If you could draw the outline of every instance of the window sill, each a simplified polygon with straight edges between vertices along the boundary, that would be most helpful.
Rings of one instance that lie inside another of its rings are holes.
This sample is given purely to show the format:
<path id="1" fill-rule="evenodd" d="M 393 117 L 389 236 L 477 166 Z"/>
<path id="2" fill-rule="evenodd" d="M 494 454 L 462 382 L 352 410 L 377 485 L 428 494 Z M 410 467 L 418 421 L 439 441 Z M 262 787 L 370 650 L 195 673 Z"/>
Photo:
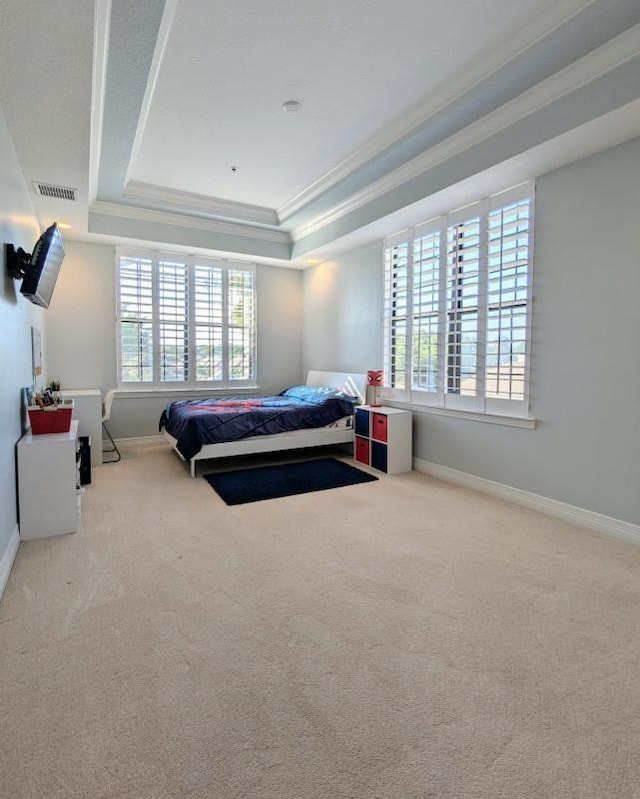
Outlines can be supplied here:
<path id="1" fill-rule="evenodd" d="M 128 388 L 120 387 L 115 390 L 114 397 L 130 399 L 169 398 L 193 396 L 198 398 L 202 397 L 219 396 L 260 392 L 260 387 L 256 385 L 250 386 L 243 386 L 210 387 L 196 388 L 159 388 L 155 387 L 149 388 Z"/>
<path id="2" fill-rule="evenodd" d="M 442 416 L 497 425 L 528 429 L 536 429 L 538 419 L 534 418 L 519 417 L 446 408 L 384 399 L 382 401 L 384 405 L 410 410 L 415 413 Z"/>

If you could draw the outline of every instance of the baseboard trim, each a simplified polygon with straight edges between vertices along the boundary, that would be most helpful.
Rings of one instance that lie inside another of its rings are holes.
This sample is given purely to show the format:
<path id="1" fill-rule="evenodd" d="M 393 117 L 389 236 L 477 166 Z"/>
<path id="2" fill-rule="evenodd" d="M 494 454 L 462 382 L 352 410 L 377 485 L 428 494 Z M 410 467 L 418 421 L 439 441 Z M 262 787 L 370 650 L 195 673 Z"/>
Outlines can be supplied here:
<path id="1" fill-rule="evenodd" d="M 115 438 L 116 444 L 129 443 L 151 443 L 155 442 L 157 443 L 165 441 L 164 437 L 160 434 L 153 434 L 155 435 L 133 437 Z"/>
<path id="2" fill-rule="evenodd" d="M 437 464 L 418 458 L 413 458 L 413 466 L 416 471 L 506 500 L 514 503 L 607 535 L 631 542 L 640 543 L 640 526 L 576 506 L 483 478 L 475 475 Z"/>
<path id="3" fill-rule="evenodd" d="M 19 528 L 17 524 L 11 534 L 10 538 L 4 553 L 0 559 L 0 599 L 1 599 L 10 575 L 11 570 L 17 554 L 20 542 Z"/>

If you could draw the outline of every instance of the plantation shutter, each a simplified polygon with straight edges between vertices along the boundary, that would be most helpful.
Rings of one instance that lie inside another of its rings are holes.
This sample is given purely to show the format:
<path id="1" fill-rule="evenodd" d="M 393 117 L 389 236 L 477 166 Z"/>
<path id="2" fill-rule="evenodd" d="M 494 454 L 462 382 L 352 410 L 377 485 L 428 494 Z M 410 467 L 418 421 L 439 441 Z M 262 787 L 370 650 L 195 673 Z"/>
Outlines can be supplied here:
<path id="1" fill-rule="evenodd" d="M 227 303 L 228 349 L 229 381 L 249 381 L 255 378 L 255 361 L 254 357 L 255 321 L 254 294 L 255 271 L 239 265 L 229 267 L 228 272 Z"/>
<path id="2" fill-rule="evenodd" d="M 160 382 L 186 382 L 189 378 L 189 330 L 188 307 L 188 265 L 180 260 L 162 257 L 158 261 L 157 274 L 158 341 L 159 373 Z"/>
<path id="3" fill-rule="evenodd" d="M 151 258 L 141 257 L 124 257 L 120 259 L 118 273 L 118 319 L 120 338 L 120 355 L 119 362 L 121 383 L 153 383 L 153 266 Z"/>
<path id="4" fill-rule="evenodd" d="M 487 316 L 487 345 L 485 373 L 487 408 L 500 413 L 523 406 L 528 393 L 527 379 L 528 371 L 528 342 L 531 263 L 531 198 L 520 191 L 493 198 L 492 205 L 498 206 L 489 210 L 487 227 L 488 253 Z"/>
<path id="5" fill-rule="evenodd" d="M 119 250 L 116 258 L 119 380 L 121 384 L 142 384 L 166 388 L 167 384 L 197 387 L 252 386 L 256 378 L 256 265 L 165 253 L 139 253 L 131 250 Z"/>
<path id="6" fill-rule="evenodd" d="M 460 209 L 387 239 L 384 248 L 383 319 L 384 395 L 387 399 L 482 413 L 528 416 L 532 235 L 534 184 L 528 183 Z"/>
<path id="7" fill-rule="evenodd" d="M 386 240 L 384 254 L 384 295 L 383 318 L 384 340 L 384 366 L 385 386 L 399 398 L 405 398 L 410 388 L 410 377 L 409 373 L 411 338 L 410 313 L 410 250 L 408 234 L 401 234 Z"/>
<path id="8" fill-rule="evenodd" d="M 442 286 L 444 233 L 441 227 L 441 219 L 422 225 L 415 229 L 413 241 L 412 273 L 412 325 L 411 338 L 412 342 L 411 385 L 415 401 L 434 401 L 442 390 L 441 367 L 442 363 L 443 323 L 441 312 L 444 302 Z"/>
<path id="9" fill-rule="evenodd" d="M 223 270 L 219 264 L 196 263 L 194 267 L 194 320 L 196 381 L 222 381 L 224 377 L 223 334 Z"/>
<path id="10" fill-rule="evenodd" d="M 482 276 L 481 239 L 482 220 L 480 203 L 450 215 L 448 219 L 446 267 L 446 333 L 445 406 L 471 410 L 479 408 L 475 398 L 482 396 L 482 384 L 479 380 L 483 315 L 481 311 Z"/>

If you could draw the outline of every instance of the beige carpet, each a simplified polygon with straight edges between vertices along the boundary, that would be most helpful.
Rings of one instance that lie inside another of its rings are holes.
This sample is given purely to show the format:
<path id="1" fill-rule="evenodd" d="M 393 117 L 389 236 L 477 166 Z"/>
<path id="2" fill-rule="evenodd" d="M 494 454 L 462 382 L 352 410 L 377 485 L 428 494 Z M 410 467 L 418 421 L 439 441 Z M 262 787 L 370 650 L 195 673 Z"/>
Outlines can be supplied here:
<path id="1" fill-rule="evenodd" d="M 203 479 L 191 480 L 168 447 L 130 444 L 121 464 L 101 467 L 85 497 L 84 525 L 80 534 L 22 545 L 0 611 L 0 796 L 7 799 L 469 799 L 629 799 L 640 796 L 640 549 L 418 474 L 383 478 L 379 482 L 227 509 Z"/>

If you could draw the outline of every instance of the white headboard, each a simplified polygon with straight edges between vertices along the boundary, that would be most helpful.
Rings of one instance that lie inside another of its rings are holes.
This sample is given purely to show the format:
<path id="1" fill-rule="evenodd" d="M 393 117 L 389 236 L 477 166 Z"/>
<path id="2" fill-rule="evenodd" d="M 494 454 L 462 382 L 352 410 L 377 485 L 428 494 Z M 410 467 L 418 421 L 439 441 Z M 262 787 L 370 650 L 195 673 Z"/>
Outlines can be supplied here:
<path id="1" fill-rule="evenodd" d="M 367 379 L 365 374 L 349 373 L 340 373 L 317 371 L 309 371 L 307 377 L 306 384 L 310 386 L 316 386 L 332 388 L 342 391 L 349 395 L 358 397 L 362 403 L 365 403 Z"/>

